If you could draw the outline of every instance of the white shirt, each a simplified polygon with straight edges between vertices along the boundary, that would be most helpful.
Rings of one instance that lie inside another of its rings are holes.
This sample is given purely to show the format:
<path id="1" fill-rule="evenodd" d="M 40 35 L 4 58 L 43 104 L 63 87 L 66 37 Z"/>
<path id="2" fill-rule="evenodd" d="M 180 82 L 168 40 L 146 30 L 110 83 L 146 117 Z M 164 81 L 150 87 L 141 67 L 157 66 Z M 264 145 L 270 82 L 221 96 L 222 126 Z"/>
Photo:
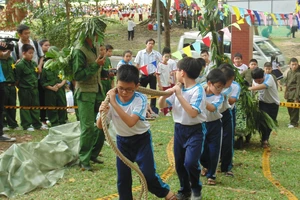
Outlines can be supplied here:
<path id="1" fill-rule="evenodd" d="M 107 115 L 108 125 L 111 120 L 113 124 L 114 125 L 118 135 L 125 137 L 127 137 L 142 134 L 149 130 L 150 126 L 149 122 L 144 119 L 146 119 L 147 103 L 147 97 L 141 93 L 137 92 L 135 92 L 135 93 L 130 101 L 125 103 L 122 103 L 119 98 L 117 94 L 116 97 L 116 101 L 121 108 L 128 114 L 130 115 L 134 114 L 138 116 L 140 118 L 138 122 L 132 127 L 128 127 L 127 125 L 120 117 L 111 105 L 109 111 Z M 97 117 L 98 119 L 99 117 L 99 113 Z"/>
<path id="2" fill-rule="evenodd" d="M 230 98 L 233 98 L 237 100 L 239 99 L 241 88 L 239 84 L 240 83 L 238 83 L 235 81 L 233 81 L 231 85 L 232 89 L 231 93 L 230 94 Z M 232 110 L 233 109 L 235 105 L 235 103 L 231 105 Z"/>
<path id="3" fill-rule="evenodd" d="M 238 69 L 240 74 L 244 71 L 248 69 L 248 66 L 244 64 L 242 64 L 242 65 L 238 67 L 235 65 L 233 66 L 236 67 Z"/>
<path id="4" fill-rule="evenodd" d="M 148 74 L 154 74 L 152 73 L 156 72 L 156 67 L 153 63 L 155 60 L 156 62 L 156 66 L 162 59 L 162 57 L 160 53 L 154 50 L 152 50 L 152 52 L 148 54 L 146 51 L 146 49 L 142 50 L 140 50 L 137 54 L 137 55 L 134 61 L 135 63 L 140 65 L 140 67 L 147 65 Z"/>
<path id="5" fill-rule="evenodd" d="M 170 68 L 171 72 L 175 72 L 177 69 L 177 62 L 175 60 L 171 59 L 169 59 L 168 62 L 168 64 Z M 174 76 L 172 74 L 171 79 L 172 84 L 175 84 L 175 80 L 176 81 Z"/>
<path id="6" fill-rule="evenodd" d="M 259 101 L 262 101 L 266 103 L 275 103 L 278 105 L 280 104 L 280 100 L 279 99 L 277 87 L 274 79 L 271 74 L 265 74 L 264 76 L 264 80 L 262 84 L 266 85 L 268 87 L 265 89 L 259 90 Z M 260 85 L 253 80 L 252 86 Z"/>
<path id="7" fill-rule="evenodd" d="M 164 64 L 160 62 L 157 67 L 157 72 L 155 73 L 159 74 L 160 78 L 160 82 L 162 87 L 169 87 L 170 85 L 170 79 L 171 75 L 170 77 L 171 70 L 170 66 L 168 64 Z"/>
<path id="8" fill-rule="evenodd" d="M 130 65 L 133 65 L 131 61 L 130 60 L 127 64 L 124 60 L 122 60 L 118 62 L 117 67 L 117 71 L 120 67 L 121 66 L 126 64 Z"/>
<path id="9" fill-rule="evenodd" d="M 222 106 L 222 102 L 223 104 L 224 99 L 223 95 L 219 94 L 220 95 L 210 94 L 206 94 L 206 101 L 214 106 L 216 110 L 213 112 L 207 110 L 207 109 L 205 110 L 207 118 L 207 120 L 205 121 L 209 122 L 217 120 L 222 118 L 222 114 L 220 113 L 220 109 Z M 205 83 L 200 84 L 204 87 L 207 85 L 207 82 L 203 82 Z"/>
<path id="10" fill-rule="evenodd" d="M 230 85 L 228 88 L 224 88 L 221 93 L 221 94 L 223 97 L 224 98 L 223 103 L 220 109 L 220 113 L 223 113 L 225 111 L 229 108 L 231 108 L 231 107 L 228 100 L 229 100 L 229 96 L 232 91 L 232 87 Z"/>
<path id="11" fill-rule="evenodd" d="M 206 106 L 205 102 L 206 98 L 205 92 L 203 88 L 200 84 L 197 83 L 197 84 L 190 88 L 182 88 L 182 93 L 183 97 L 194 109 L 198 111 L 198 113 L 197 117 L 193 118 L 187 114 L 188 113 L 184 110 L 175 94 L 172 95 L 166 99 L 168 105 L 173 107 L 172 109 L 172 113 L 173 119 L 175 123 L 179 123 L 183 125 L 193 125 L 205 122 L 206 120 L 206 113 L 205 115 Z"/>
<path id="12" fill-rule="evenodd" d="M 133 31 L 135 26 L 136 26 L 135 22 L 131 21 L 133 20 L 128 20 L 128 31 Z"/>
<path id="13" fill-rule="evenodd" d="M 29 39 L 30 41 L 30 45 L 33 46 L 34 50 L 34 52 L 33 56 L 32 61 L 35 61 L 38 65 L 39 63 L 39 59 L 38 55 L 39 55 L 42 57 L 43 55 L 44 57 L 44 54 L 40 45 L 39 44 L 38 42 L 38 46 L 39 54 L 37 53 L 37 50 L 34 44 L 33 40 Z M 22 44 L 21 40 L 18 41 L 19 55 L 19 59 L 23 58 L 22 57 L 22 50 L 23 42 Z"/>
<path id="14" fill-rule="evenodd" d="M 212 68 L 215 64 L 212 62 L 210 62 L 204 69 L 202 74 L 200 74 L 196 80 L 197 83 L 202 83 L 207 81 L 206 78 L 209 73 L 212 69 Z"/>

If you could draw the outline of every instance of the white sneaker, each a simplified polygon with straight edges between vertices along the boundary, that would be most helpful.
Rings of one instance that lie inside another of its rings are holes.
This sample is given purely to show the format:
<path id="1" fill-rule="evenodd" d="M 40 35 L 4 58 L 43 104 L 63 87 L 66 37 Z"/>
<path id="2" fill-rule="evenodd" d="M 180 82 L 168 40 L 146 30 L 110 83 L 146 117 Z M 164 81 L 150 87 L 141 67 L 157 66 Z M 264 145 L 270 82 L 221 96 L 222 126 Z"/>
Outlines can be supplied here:
<path id="1" fill-rule="evenodd" d="M 164 116 L 172 116 L 170 115 L 172 114 L 168 113 Z"/>
<path id="2" fill-rule="evenodd" d="M 26 129 L 26 130 L 31 132 L 35 131 L 35 129 L 31 127 L 29 128 Z"/>
<path id="3" fill-rule="evenodd" d="M 290 124 L 289 123 L 288 128 L 294 128 L 294 126 Z"/>
<path id="4" fill-rule="evenodd" d="M 47 127 L 45 126 L 41 126 L 39 130 L 48 130 L 49 129 L 47 125 Z"/>
<path id="5" fill-rule="evenodd" d="M 9 131 L 11 129 L 8 127 L 3 127 L 3 131 Z"/>

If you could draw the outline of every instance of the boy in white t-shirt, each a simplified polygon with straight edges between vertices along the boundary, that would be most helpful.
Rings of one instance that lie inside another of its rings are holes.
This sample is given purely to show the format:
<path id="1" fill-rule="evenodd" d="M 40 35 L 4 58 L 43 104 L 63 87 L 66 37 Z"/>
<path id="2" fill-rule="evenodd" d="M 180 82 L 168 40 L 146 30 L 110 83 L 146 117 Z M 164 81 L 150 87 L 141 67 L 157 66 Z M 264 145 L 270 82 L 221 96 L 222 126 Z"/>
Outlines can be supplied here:
<path id="1" fill-rule="evenodd" d="M 201 84 L 204 86 L 206 94 L 206 112 L 207 118 L 206 122 L 207 134 L 205 135 L 205 139 L 204 146 L 200 161 L 202 166 L 204 167 L 201 172 L 201 175 L 206 176 L 208 180 L 207 185 L 215 185 L 216 183 L 215 178 L 216 180 L 216 170 L 218 165 L 221 147 L 222 135 L 222 122 L 221 120 L 222 116 L 219 110 L 221 108 L 224 98 L 221 93 L 226 83 L 226 78 L 223 72 L 219 69 L 212 69 L 207 76 L 207 82 Z"/>
<path id="2" fill-rule="evenodd" d="M 122 65 L 117 72 L 117 84 L 116 88 L 110 90 L 107 94 L 110 98 L 110 103 L 108 107 L 102 103 L 99 109 L 99 112 L 108 111 L 107 118 L 109 122 L 111 120 L 115 127 L 117 134 L 117 146 L 123 155 L 133 162 L 137 162 L 147 181 L 149 191 L 160 198 L 164 198 L 168 200 L 175 200 L 176 197 L 170 190 L 168 185 L 161 180 L 160 176 L 156 173 L 150 128 L 150 123 L 146 121 L 147 101 L 146 96 L 141 93 L 135 91 L 139 85 L 139 70 L 135 67 L 131 65 Z M 131 170 L 117 157 L 117 171 L 118 175 L 117 184 L 119 196 L 119 200 L 133 200 L 132 191 L 132 179 Z M 101 123 L 100 112 L 97 117 L 97 127 L 102 129 L 102 121 Z"/>
<path id="3" fill-rule="evenodd" d="M 245 64 L 243 64 L 242 59 L 242 54 L 238 53 L 237 52 L 234 56 L 233 61 L 234 68 L 235 66 L 239 71 L 240 74 L 248 69 L 248 66 Z"/>
<path id="4" fill-rule="evenodd" d="M 278 113 L 280 101 L 279 99 L 278 92 L 276 85 L 276 83 L 271 74 L 264 74 L 264 72 L 261 68 L 257 68 L 252 71 L 252 75 L 253 81 L 252 87 L 247 88 L 252 91 L 258 91 L 259 93 L 259 106 L 260 110 L 266 112 L 276 123 L 276 120 Z M 272 130 L 268 127 L 264 125 L 266 124 L 262 122 L 259 128 L 262 135 L 262 146 L 266 149 L 269 145 L 269 140 L 270 134 Z"/>
<path id="5" fill-rule="evenodd" d="M 174 148 L 175 166 L 180 184 L 180 188 L 177 195 L 177 199 L 186 199 L 190 198 L 194 200 L 201 200 L 201 195 L 202 185 L 200 181 L 200 167 L 199 162 L 201 155 L 202 148 L 206 131 L 205 123 L 206 119 L 205 108 L 205 92 L 202 86 L 194 80 L 198 77 L 198 76 L 203 66 L 199 60 L 190 57 L 186 57 L 178 62 L 176 74 L 176 77 L 179 83 L 172 88 L 166 91 L 173 91 L 173 94 L 169 96 L 163 96 L 159 98 L 159 105 L 162 109 L 168 106 L 173 106 L 172 115 L 175 123 L 174 142 Z"/>
<path id="6" fill-rule="evenodd" d="M 234 133 L 233 120 L 231 106 L 235 101 L 236 100 L 235 98 L 231 98 L 232 96 L 232 84 L 235 77 L 235 73 L 233 67 L 230 65 L 226 63 L 222 64 L 218 67 L 218 68 L 222 70 L 226 78 L 226 84 L 221 94 L 223 95 L 224 99 L 222 106 L 220 109 L 220 113 L 222 114 L 222 124 L 223 130 L 222 143 L 220 161 L 221 159 L 221 172 L 224 172 L 226 176 L 228 176 L 233 177 L 234 175 L 232 171 L 233 149 Z"/>
<path id="7" fill-rule="evenodd" d="M 156 74 L 158 87 L 160 91 L 161 90 L 164 91 L 170 88 L 171 86 L 171 69 L 169 65 L 168 66 L 168 61 L 170 57 L 170 54 L 168 53 L 163 52 L 162 62 L 159 62 L 157 68 Z M 162 111 L 164 115 L 167 115 L 168 113 L 168 108 L 163 108 Z"/>

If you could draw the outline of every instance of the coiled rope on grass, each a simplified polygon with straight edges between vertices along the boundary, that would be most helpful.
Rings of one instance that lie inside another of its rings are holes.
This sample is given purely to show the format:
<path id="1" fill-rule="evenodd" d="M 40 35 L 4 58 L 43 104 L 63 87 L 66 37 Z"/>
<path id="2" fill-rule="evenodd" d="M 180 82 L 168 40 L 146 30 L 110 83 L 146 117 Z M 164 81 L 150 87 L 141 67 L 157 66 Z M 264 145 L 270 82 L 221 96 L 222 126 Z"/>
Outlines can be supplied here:
<path id="1" fill-rule="evenodd" d="M 101 112 L 101 117 L 102 127 L 107 141 L 116 155 L 118 156 L 121 161 L 138 174 L 142 186 L 140 194 L 138 198 L 140 200 L 144 195 L 144 200 L 148 200 L 148 191 L 147 182 L 143 174 L 139 168 L 138 166 L 133 163 L 122 154 L 113 141 L 108 131 L 107 120 L 106 121 L 107 116 L 107 112 Z M 137 91 L 145 94 L 150 95 L 163 96 L 168 95 L 171 93 L 164 91 L 159 91 L 150 89 L 143 87 L 139 86 L 141 87 L 138 87 Z M 107 107 L 108 105 L 110 100 L 108 94 L 103 102 Z"/>

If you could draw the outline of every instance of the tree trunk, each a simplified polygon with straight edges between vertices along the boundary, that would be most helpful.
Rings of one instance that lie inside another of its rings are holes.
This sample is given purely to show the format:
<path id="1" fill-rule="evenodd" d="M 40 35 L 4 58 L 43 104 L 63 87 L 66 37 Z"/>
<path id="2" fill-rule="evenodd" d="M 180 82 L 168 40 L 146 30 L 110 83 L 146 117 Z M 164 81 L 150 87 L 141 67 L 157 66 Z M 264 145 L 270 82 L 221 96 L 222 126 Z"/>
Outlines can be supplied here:
<path id="1" fill-rule="evenodd" d="M 67 25 L 68 41 L 68 46 L 70 45 L 71 41 L 70 36 L 71 38 L 70 23 L 70 4 L 69 0 L 66 0 L 65 3 L 66 9 L 66 13 L 67 23 L 68 21 Z"/>
<path id="2" fill-rule="evenodd" d="M 169 0 L 167 3 L 167 7 L 163 9 L 163 14 L 164 28 L 164 32 L 165 30 L 164 35 L 165 36 L 164 39 L 165 47 L 169 47 L 170 49 L 170 30 L 171 26 L 170 28 L 169 17 L 169 12 L 170 8 L 171 0 Z"/>

